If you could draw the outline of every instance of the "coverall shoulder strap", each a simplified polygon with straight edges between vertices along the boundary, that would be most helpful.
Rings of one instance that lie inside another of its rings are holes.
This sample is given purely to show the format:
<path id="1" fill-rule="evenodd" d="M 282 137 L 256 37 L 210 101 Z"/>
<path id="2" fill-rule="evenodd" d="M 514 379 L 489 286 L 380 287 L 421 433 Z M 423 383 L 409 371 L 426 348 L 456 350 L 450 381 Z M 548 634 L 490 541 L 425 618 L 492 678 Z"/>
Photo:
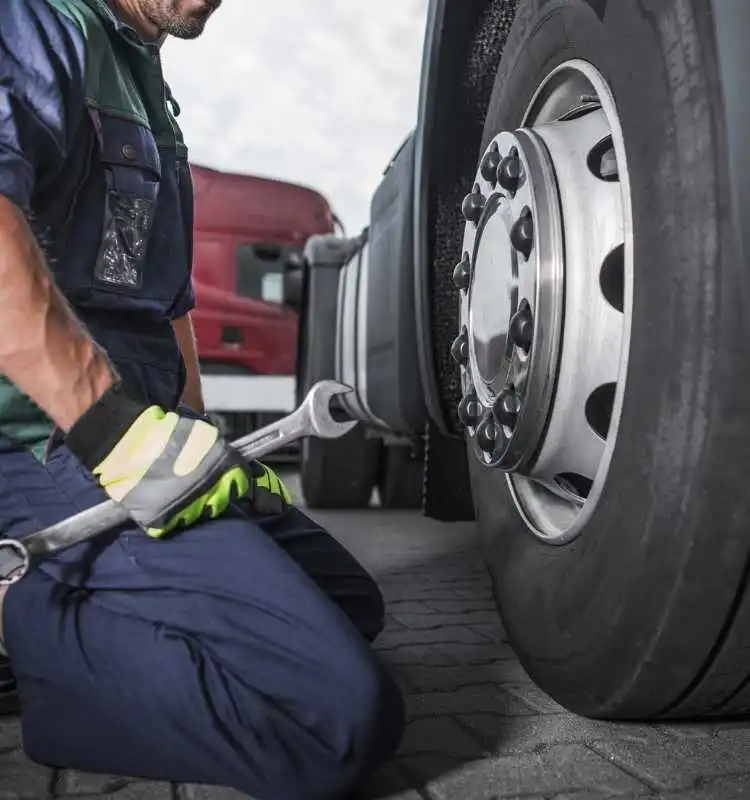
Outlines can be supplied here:
<path id="1" fill-rule="evenodd" d="M 48 4 L 71 21 L 80 29 L 86 45 L 85 90 L 86 102 L 93 109 L 125 119 L 134 121 L 146 127 L 150 127 L 147 113 L 123 51 L 115 46 L 102 17 L 86 0 L 45 0 Z M 123 38 L 122 46 L 127 48 L 128 44 Z"/>

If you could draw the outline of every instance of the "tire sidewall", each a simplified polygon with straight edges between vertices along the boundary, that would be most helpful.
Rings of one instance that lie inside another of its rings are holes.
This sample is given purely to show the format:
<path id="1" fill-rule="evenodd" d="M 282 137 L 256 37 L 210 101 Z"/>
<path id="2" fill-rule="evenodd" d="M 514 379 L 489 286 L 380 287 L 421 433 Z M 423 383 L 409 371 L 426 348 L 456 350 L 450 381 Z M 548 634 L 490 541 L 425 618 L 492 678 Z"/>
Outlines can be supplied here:
<path id="1" fill-rule="evenodd" d="M 613 0 L 592 5 L 582 0 L 525 0 L 520 6 L 503 58 L 487 114 L 481 153 L 498 132 L 517 128 L 537 86 L 557 65 L 577 57 L 593 63 L 610 83 L 620 113 L 630 174 L 634 233 L 634 295 L 629 365 L 619 433 L 603 494 L 582 536 L 564 547 L 547 546 L 532 536 L 519 516 L 501 473 L 481 467 L 468 449 L 477 519 L 508 636 L 531 675 L 556 699 L 576 711 L 593 716 L 647 716 L 660 712 L 686 690 L 708 659 L 734 601 L 748 557 L 750 504 L 741 490 L 750 453 L 750 417 L 744 399 L 750 397 L 750 373 L 744 351 L 747 331 L 739 298 L 747 292 L 747 278 L 734 259 L 731 224 L 722 204 L 729 187 L 721 155 L 722 132 L 712 38 L 693 12 L 704 6 L 699 1 L 632 4 Z"/>

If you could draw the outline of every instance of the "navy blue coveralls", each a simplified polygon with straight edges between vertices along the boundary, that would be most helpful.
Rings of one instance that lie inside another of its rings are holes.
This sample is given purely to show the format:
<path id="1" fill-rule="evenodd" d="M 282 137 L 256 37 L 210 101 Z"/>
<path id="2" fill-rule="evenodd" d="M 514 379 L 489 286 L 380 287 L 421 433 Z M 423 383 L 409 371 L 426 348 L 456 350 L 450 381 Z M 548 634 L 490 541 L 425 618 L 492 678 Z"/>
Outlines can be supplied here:
<path id="1" fill-rule="evenodd" d="M 19 687 L 25 750 L 32 759 L 54 766 L 154 779 L 227 785 L 263 800 L 307 800 L 342 797 L 359 777 L 393 755 L 403 728 L 401 694 L 368 647 L 383 625 L 383 602 L 374 581 L 338 543 L 296 509 L 270 519 L 239 503 L 220 519 L 192 527 L 165 541 L 151 540 L 133 524 L 46 561 L 7 592 L 4 607 L 5 642 Z M 181 394 L 183 367 L 170 321 L 191 309 L 192 192 L 184 147 L 167 109 L 158 55 L 115 19 L 102 0 L 2 0 L 0 7 L 0 192 L 26 211 L 49 258 L 56 281 L 133 390 L 155 403 L 175 408 Z M 19 537 L 105 499 L 96 482 L 59 442 L 47 443 L 45 457 L 39 457 L 45 421 L 29 401 L 6 383 L 0 391 L 0 535 Z M 126 91 L 136 86 L 148 115 L 148 127 L 91 97 L 85 76 L 101 53 L 60 6 L 94 13 L 131 68 Z"/>

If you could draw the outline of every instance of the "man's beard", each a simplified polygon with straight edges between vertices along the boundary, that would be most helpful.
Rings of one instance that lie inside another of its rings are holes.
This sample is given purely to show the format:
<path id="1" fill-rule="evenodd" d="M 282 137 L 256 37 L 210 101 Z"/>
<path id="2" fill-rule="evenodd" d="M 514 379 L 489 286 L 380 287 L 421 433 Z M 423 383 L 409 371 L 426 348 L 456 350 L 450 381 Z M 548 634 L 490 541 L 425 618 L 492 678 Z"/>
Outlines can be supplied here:
<path id="1" fill-rule="evenodd" d="M 203 14 L 199 12 L 188 14 L 179 11 L 179 0 L 147 0 L 146 13 L 150 21 L 158 27 L 162 35 L 168 35 L 181 39 L 194 39 L 202 34 L 212 10 L 207 8 Z"/>

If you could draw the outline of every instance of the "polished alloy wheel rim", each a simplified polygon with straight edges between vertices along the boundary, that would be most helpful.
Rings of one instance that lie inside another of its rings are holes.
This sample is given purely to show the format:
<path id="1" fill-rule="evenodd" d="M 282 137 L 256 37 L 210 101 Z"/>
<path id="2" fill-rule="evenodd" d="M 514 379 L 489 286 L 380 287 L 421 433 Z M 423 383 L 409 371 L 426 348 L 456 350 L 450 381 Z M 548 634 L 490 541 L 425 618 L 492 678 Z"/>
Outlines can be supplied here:
<path id="1" fill-rule="evenodd" d="M 460 367 L 463 398 L 457 412 L 469 435 L 472 452 L 484 467 L 503 471 L 518 510 L 532 532 L 549 543 L 564 544 L 579 534 L 595 507 L 605 481 L 618 431 L 628 356 L 632 299 L 632 219 L 626 155 L 614 98 L 603 76 L 589 63 L 575 59 L 556 68 L 540 85 L 518 130 L 498 134 L 488 146 L 461 210 L 466 220 L 462 256 L 452 276 L 460 295 L 460 330 L 451 350 Z"/>

